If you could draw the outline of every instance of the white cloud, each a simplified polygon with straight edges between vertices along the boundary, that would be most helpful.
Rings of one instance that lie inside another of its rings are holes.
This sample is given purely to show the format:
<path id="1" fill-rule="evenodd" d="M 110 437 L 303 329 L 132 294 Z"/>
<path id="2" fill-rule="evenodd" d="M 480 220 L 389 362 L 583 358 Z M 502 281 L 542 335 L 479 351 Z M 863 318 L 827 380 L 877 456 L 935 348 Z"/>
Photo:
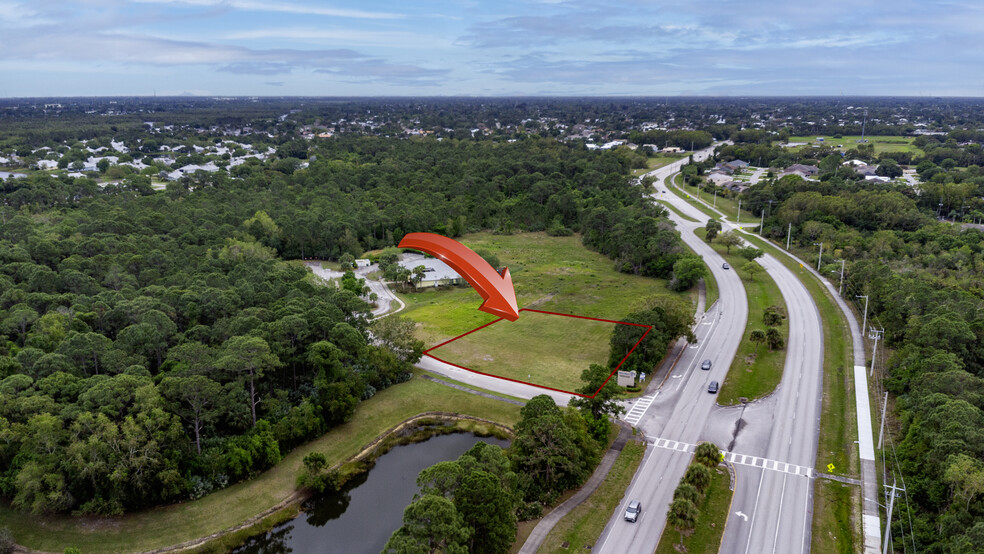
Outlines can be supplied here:
<path id="1" fill-rule="evenodd" d="M 325 6 L 278 2 L 262 2 L 250 0 L 134 0 L 140 3 L 169 4 L 182 4 L 191 6 L 212 7 L 226 7 L 245 11 L 276 12 L 303 15 L 314 15 L 336 17 L 366 19 L 397 19 L 405 16 L 401 14 L 329 7 Z"/>

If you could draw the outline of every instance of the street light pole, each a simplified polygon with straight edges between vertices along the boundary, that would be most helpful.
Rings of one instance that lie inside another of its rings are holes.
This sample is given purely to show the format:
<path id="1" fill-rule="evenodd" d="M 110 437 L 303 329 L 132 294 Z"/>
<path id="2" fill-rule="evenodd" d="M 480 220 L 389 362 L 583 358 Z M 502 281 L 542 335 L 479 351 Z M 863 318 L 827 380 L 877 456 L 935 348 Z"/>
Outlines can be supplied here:
<path id="1" fill-rule="evenodd" d="M 791 221 L 788 226 L 787 235 L 787 242 L 786 249 L 788 252 L 790 248 L 791 232 Z"/>
<path id="2" fill-rule="evenodd" d="M 862 328 L 861 333 L 862 337 L 864 336 L 866 328 L 866 319 L 868 304 L 868 295 L 856 295 L 857 298 L 865 298 L 865 304 L 864 311 Z"/>
<path id="3" fill-rule="evenodd" d="M 819 245 L 819 253 L 818 260 L 817 271 L 820 271 L 820 268 L 822 260 L 822 255 L 823 243 L 821 242 L 819 243 L 814 243 L 815 245 Z"/>
<path id="4" fill-rule="evenodd" d="M 760 236 L 763 236 L 764 220 L 765 211 L 763 208 L 761 211 L 761 221 L 759 231 Z"/>
<path id="5" fill-rule="evenodd" d="M 741 203 L 741 199 L 739 198 L 738 204 L 738 208 L 736 225 L 740 228 L 740 213 Z"/>

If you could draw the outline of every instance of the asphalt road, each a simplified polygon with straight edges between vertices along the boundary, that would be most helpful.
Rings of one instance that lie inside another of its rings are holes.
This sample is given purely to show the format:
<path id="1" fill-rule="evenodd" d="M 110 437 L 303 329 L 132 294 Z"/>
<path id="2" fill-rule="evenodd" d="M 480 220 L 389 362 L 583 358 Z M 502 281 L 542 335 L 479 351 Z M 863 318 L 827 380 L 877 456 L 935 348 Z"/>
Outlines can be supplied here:
<path id="1" fill-rule="evenodd" d="M 709 439 L 728 451 L 736 473 L 736 491 L 720 551 L 731 553 L 809 552 L 811 534 L 813 481 L 822 388 L 822 333 L 819 314 L 807 290 L 790 271 L 769 255 L 758 260 L 776 282 L 787 303 L 790 331 L 784 375 L 775 394 L 743 407 L 720 407 L 706 390 L 708 380 L 723 380 L 745 329 L 747 305 L 744 289 L 735 271 L 721 269 L 723 259 L 689 231 L 704 224 L 688 222 L 671 213 L 686 243 L 707 261 L 719 284 L 720 299 L 705 316 L 704 323 L 713 323 L 696 349 L 688 350 L 671 379 L 638 424 L 653 444 L 599 542 L 601 552 L 649 552 L 657 546 L 673 491 L 688 465 L 694 444 Z M 702 222 L 709 218 L 676 195 L 657 193 L 657 197 L 669 202 L 680 211 Z M 640 525 L 621 520 L 625 503 L 638 498 L 645 508 Z M 667 190 L 661 179 L 678 170 L 675 164 L 654 172 L 657 191 Z M 710 373 L 699 370 L 699 361 L 708 358 L 715 362 Z M 724 230 L 733 228 L 725 221 Z"/>
<path id="2" fill-rule="evenodd" d="M 685 351 L 675 369 L 641 421 L 637 425 L 651 441 L 657 438 L 672 441 L 666 445 L 693 444 L 702 439 L 704 426 L 716 404 L 716 395 L 706 392 L 710 381 L 722 382 L 739 345 L 747 318 L 747 297 L 739 277 L 734 271 L 723 269 L 724 259 L 691 231 L 704 224 L 687 221 L 672 213 L 671 218 L 677 226 L 685 243 L 706 260 L 718 283 L 719 299 L 705 314 L 697 329 L 698 342 Z M 673 492 L 683 475 L 692 455 L 688 452 L 675 448 L 650 447 L 625 495 L 624 502 L 617 508 L 598 543 L 601 552 L 651 552 L 657 545 L 666 521 L 666 514 Z M 640 500 L 644 511 L 637 523 L 625 522 L 622 518 L 625 506 L 630 500 Z M 659 194 L 681 211 L 698 219 L 708 219 L 704 215 L 673 195 Z M 657 179 L 657 190 L 664 190 L 661 179 L 679 170 L 683 160 L 650 173 Z M 706 372 L 698 368 L 704 359 L 712 360 L 712 368 Z"/>

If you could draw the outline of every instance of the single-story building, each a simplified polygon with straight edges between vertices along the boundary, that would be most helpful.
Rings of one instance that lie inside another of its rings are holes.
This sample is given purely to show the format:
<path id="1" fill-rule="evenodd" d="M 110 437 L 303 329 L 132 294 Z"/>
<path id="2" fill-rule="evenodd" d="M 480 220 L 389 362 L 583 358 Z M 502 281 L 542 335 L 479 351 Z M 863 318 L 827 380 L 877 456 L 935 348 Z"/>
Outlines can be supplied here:
<path id="1" fill-rule="evenodd" d="M 807 177 L 813 177 L 819 174 L 819 169 L 817 166 L 800 164 L 793 164 L 786 168 L 784 172 L 785 174 L 797 172 Z"/>
<path id="2" fill-rule="evenodd" d="M 354 262 L 356 268 L 360 268 L 369 267 L 371 264 L 371 260 L 367 259 L 356 259 Z"/>
<path id="3" fill-rule="evenodd" d="M 741 170 L 749 166 L 748 162 L 738 159 L 727 162 L 722 166 L 729 168 L 733 171 Z"/>
<path id="4" fill-rule="evenodd" d="M 417 266 L 424 266 L 424 275 L 417 287 L 433 287 L 464 284 L 465 280 L 442 260 L 435 258 L 421 258 L 417 256 L 408 256 L 398 264 L 412 272 Z"/>

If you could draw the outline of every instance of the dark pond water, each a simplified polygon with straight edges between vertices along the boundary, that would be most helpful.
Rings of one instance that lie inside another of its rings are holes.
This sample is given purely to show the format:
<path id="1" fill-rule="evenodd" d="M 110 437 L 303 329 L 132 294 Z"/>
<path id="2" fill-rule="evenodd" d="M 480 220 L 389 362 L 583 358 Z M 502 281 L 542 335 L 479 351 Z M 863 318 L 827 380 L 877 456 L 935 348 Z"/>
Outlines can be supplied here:
<path id="1" fill-rule="evenodd" d="M 307 553 L 335 553 L 346 554 L 379 553 L 393 532 L 402 525 L 403 512 L 417 491 L 416 478 L 420 471 L 440 461 L 456 459 L 479 441 L 506 447 L 509 442 L 491 437 L 479 437 L 465 432 L 433 437 L 423 442 L 395 447 L 379 458 L 372 469 L 348 482 L 340 492 L 321 495 L 304 503 L 302 513 L 296 518 L 278 526 L 268 533 L 252 538 L 233 552 L 242 554 Z"/>

